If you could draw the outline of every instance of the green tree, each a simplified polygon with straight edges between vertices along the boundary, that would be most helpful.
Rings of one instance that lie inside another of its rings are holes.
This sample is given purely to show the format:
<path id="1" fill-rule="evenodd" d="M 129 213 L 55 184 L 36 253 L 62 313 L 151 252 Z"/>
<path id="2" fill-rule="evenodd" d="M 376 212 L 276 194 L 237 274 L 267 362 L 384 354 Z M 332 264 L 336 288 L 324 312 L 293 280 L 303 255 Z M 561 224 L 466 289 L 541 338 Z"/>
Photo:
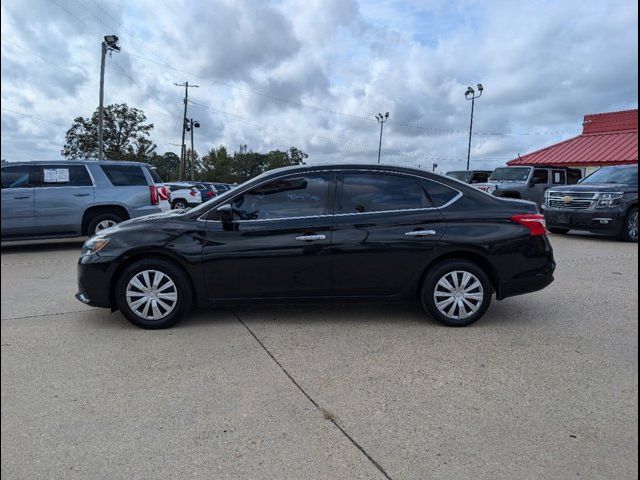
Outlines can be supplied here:
<path id="1" fill-rule="evenodd" d="M 148 161 L 153 157 L 156 146 L 149 138 L 150 134 L 154 127 L 153 123 L 145 123 L 147 119 L 145 115 L 141 110 L 122 104 L 114 104 L 105 107 L 103 129 L 104 153 L 106 159 L 122 160 Z M 98 146 L 98 127 L 99 113 L 97 109 L 90 118 L 76 117 L 71 127 L 66 133 L 66 142 L 61 154 L 68 159 L 80 159 L 84 158 L 97 159 L 99 155 Z"/>
<path id="2" fill-rule="evenodd" d="M 178 179 L 179 173 L 179 169 L 180 157 L 173 152 L 166 152 L 161 155 L 154 153 L 148 161 L 155 166 L 160 177 L 165 181 L 174 181 Z"/>
<path id="3" fill-rule="evenodd" d="M 200 174 L 201 179 L 205 181 L 215 181 L 227 183 L 233 183 L 237 181 L 234 169 L 234 161 L 233 157 L 229 155 L 225 146 L 218 146 L 220 147 L 210 150 L 202 159 L 202 170 Z"/>

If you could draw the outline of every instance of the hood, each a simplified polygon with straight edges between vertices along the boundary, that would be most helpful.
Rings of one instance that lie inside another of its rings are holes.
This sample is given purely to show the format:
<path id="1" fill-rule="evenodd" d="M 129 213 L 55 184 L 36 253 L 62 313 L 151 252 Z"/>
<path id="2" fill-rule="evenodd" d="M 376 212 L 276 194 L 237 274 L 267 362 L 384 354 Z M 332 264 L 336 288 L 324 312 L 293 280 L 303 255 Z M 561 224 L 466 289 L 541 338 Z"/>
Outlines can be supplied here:
<path id="1" fill-rule="evenodd" d="M 162 223 L 184 214 L 184 210 L 170 210 L 170 211 L 147 215 L 127 220 L 119 223 L 109 228 L 105 229 L 100 232 L 101 235 L 107 235 L 115 233 L 123 229 L 144 227 L 145 225 Z"/>
<path id="2" fill-rule="evenodd" d="M 591 184 L 583 183 L 584 184 L 565 185 L 553 187 L 549 189 L 549 191 L 558 192 L 596 192 L 600 193 L 615 192 L 623 192 L 627 193 L 638 192 L 638 186 L 636 185 L 605 183 L 595 183 Z"/>

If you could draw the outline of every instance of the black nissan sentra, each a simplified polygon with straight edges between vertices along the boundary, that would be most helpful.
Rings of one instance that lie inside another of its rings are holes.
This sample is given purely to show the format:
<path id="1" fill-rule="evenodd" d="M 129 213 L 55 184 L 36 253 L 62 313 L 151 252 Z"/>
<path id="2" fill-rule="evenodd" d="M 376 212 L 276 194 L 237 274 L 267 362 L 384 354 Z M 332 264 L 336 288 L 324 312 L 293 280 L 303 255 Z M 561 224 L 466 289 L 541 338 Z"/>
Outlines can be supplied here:
<path id="1" fill-rule="evenodd" d="M 467 326 L 484 315 L 495 292 L 497 300 L 542 289 L 552 282 L 555 264 L 543 217 L 534 203 L 496 198 L 455 180 L 416 169 L 374 165 L 328 165 L 293 167 L 269 171 L 191 210 L 172 212 L 129 220 L 105 230 L 86 241 L 79 263 L 79 300 L 90 305 L 120 310 L 135 325 L 146 328 L 166 328 L 178 322 L 194 304 L 202 307 L 234 304 L 317 301 L 420 301 L 428 314 L 448 326 Z"/>

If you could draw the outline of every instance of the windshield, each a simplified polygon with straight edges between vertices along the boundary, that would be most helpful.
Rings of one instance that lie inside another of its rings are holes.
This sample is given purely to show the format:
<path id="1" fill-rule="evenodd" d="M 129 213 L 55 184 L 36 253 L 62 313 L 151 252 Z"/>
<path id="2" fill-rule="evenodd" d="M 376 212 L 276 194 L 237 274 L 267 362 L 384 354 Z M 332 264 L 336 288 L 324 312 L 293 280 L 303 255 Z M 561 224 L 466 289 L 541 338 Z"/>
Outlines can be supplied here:
<path id="1" fill-rule="evenodd" d="M 471 172 L 467 171 L 453 171 L 451 172 L 447 172 L 446 175 L 450 177 L 466 183 L 470 180 Z"/>
<path id="2" fill-rule="evenodd" d="M 503 168 L 497 168 L 492 174 L 489 180 L 492 181 L 503 181 L 522 182 L 526 182 L 529 176 L 530 168 L 526 167 L 505 167 Z"/>
<path id="3" fill-rule="evenodd" d="M 603 167 L 584 179 L 581 183 L 585 184 L 606 183 L 613 184 L 638 185 L 638 166 L 633 166 L 631 167 Z"/>

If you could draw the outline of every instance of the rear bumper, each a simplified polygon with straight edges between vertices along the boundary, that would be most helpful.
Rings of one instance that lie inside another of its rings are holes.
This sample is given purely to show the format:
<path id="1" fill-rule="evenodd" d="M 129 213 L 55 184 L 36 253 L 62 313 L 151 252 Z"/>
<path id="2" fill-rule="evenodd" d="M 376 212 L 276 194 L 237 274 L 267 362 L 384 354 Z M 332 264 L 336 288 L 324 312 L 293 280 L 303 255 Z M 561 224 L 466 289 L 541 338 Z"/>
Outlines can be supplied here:
<path id="1" fill-rule="evenodd" d="M 607 235 L 616 236 L 620 234 L 625 220 L 625 211 L 622 209 L 602 209 L 581 211 L 545 208 L 543 211 L 548 228 L 561 228 L 573 230 L 582 230 Z"/>
<path id="2" fill-rule="evenodd" d="M 550 261 L 548 265 L 541 269 L 524 272 L 516 278 L 506 281 L 501 281 L 499 285 L 496 299 L 501 300 L 510 297 L 525 294 L 544 289 L 554 281 L 554 273 L 556 266 L 555 261 Z"/>

